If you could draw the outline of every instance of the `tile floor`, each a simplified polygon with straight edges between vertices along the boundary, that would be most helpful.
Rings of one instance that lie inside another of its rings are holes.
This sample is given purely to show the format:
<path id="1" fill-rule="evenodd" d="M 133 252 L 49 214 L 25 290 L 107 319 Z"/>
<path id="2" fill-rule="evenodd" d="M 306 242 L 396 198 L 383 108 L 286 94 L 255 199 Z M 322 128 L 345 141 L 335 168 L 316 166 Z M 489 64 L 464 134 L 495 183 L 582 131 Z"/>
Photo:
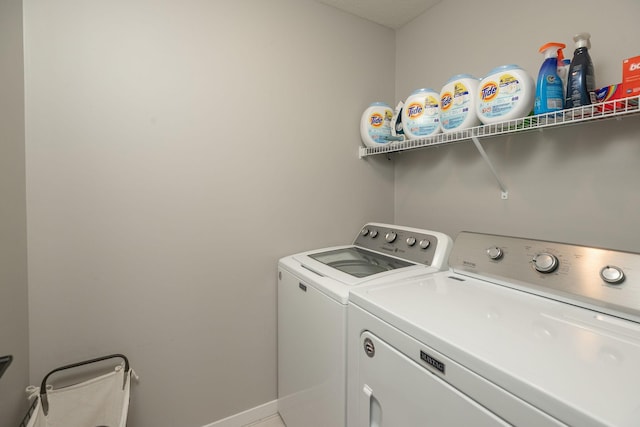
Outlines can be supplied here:
<path id="1" fill-rule="evenodd" d="M 245 427 L 286 427 L 280 416 L 276 414 L 270 417 L 266 418 L 254 423 L 244 426 Z"/>

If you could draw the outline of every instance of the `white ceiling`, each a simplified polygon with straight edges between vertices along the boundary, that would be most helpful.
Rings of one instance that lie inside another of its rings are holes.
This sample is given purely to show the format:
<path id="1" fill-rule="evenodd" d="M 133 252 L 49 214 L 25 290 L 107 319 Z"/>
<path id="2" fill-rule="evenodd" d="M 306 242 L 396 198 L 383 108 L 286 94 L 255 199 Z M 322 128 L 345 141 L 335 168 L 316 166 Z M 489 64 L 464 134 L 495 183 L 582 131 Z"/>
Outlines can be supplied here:
<path id="1" fill-rule="evenodd" d="M 321 3 L 328 5 L 377 23 L 393 29 L 398 29 L 442 0 L 315 0 Z"/>

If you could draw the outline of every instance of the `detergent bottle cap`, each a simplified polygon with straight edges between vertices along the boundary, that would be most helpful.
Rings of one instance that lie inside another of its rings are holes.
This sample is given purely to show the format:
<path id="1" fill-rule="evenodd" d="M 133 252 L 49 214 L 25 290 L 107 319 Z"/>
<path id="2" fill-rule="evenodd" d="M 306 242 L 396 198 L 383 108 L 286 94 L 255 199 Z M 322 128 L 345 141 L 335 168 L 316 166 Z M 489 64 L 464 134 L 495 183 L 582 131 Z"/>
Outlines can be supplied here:
<path id="1" fill-rule="evenodd" d="M 558 66 L 562 66 L 565 65 L 565 59 L 562 47 L 557 50 Z"/>
<path id="2" fill-rule="evenodd" d="M 556 42 L 549 42 L 540 47 L 539 52 L 544 53 L 545 59 L 558 57 L 561 52 L 561 49 L 563 49 L 567 46 L 565 44 Z"/>
<path id="3" fill-rule="evenodd" d="M 590 34 L 585 32 L 586 33 L 579 33 L 574 36 L 573 39 L 576 44 L 576 48 L 581 48 L 585 47 L 588 49 L 592 48 L 591 47 L 590 38 Z"/>
<path id="4" fill-rule="evenodd" d="M 563 49 L 558 49 L 557 52 L 558 62 L 563 62 L 565 58 L 564 59 Z"/>
<path id="5" fill-rule="evenodd" d="M 553 58 L 559 57 L 558 55 L 567 45 L 563 43 L 553 42 L 548 42 L 550 43 L 543 44 L 537 52 L 544 53 L 544 59 Z"/>

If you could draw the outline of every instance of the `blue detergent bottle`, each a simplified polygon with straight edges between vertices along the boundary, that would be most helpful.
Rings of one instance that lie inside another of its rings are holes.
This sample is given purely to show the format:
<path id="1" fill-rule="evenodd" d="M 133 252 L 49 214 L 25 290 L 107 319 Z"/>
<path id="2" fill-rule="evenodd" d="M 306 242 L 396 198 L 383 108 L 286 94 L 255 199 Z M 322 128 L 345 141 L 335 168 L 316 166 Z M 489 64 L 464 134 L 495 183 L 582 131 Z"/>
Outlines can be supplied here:
<path id="1" fill-rule="evenodd" d="M 551 42 L 542 46 L 538 51 L 544 54 L 545 58 L 538 75 L 536 90 L 536 95 L 534 105 L 534 114 L 543 114 L 562 110 L 564 107 L 564 93 L 562 80 L 558 74 L 558 54 L 567 46 L 563 43 Z"/>
<path id="2" fill-rule="evenodd" d="M 595 78 L 594 67 L 588 51 L 591 47 L 590 38 L 590 33 L 579 33 L 573 37 L 576 47 L 569 71 L 565 101 L 565 108 L 571 108 L 589 105 L 593 102 L 591 98 L 595 91 Z"/>

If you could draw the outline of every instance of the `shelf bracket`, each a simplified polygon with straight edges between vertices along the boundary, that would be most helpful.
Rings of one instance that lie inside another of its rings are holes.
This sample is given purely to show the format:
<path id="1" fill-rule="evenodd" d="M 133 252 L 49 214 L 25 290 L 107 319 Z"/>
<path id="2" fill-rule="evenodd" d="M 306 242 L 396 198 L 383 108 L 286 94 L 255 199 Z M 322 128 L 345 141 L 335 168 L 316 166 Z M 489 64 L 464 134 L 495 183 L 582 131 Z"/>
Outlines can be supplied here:
<path id="1" fill-rule="evenodd" d="M 489 167 L 495 178 L 501 190 L 501 198 L 504 200 L 508 199 L 508 192 L 504 184 L 497 173 L 493 165 L 481 144 L 477 136 L 472 136 L 471 138 L 477 149 L 482 157 Z"/>

